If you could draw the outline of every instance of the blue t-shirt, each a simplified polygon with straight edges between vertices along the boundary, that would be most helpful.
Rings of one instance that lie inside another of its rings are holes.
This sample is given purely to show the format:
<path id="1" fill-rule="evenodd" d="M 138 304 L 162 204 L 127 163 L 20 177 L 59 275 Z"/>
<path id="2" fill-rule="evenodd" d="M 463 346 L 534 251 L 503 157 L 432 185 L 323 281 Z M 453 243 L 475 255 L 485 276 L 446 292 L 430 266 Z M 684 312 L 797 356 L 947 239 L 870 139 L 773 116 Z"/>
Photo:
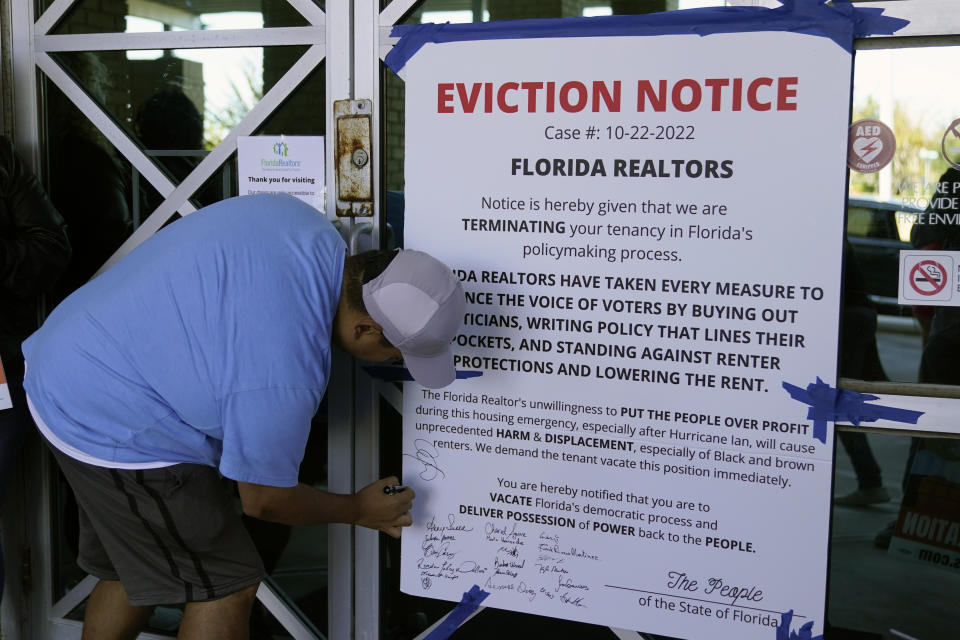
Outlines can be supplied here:
<path id="1" fill-rule="evenodd" d="M 329 376 L 331 331 L 341 289 L 345 244 L 329 221 L 310 206 L 290 196 L 258 195 L 228 199 L 200 210 L 156 233 L 110 269 L 67 297 L 22 347 L 28 368 L 25 385 L 38 414 L 57 437 L 78 450 L 101 460 L 130 463 L 161 461 L 198 463 L 218 467 L 223 475 L 241 481 L 277 486 L 296 485 L 312 417 L 317 409 Z"/>

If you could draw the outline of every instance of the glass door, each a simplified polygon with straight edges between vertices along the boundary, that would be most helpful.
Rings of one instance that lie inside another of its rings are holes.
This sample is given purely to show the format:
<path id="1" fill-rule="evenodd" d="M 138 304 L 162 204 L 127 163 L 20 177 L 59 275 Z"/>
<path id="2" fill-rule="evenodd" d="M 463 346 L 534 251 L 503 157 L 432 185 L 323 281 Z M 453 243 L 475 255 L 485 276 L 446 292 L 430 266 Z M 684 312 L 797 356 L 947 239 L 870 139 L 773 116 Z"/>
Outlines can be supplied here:
<path id="1" fill-rule="evenodd" d="M 381 63 L 395 42 L 390 33 L 393 24 L 573 17 L 649 12 L 728 4 L 778 6 L 773 0 L 391 0 L 190 0 L 41 0 L 11 3 L 16 142 L 44 176 L 47 187 L 81 235 L 71 287 L 110 264 L 167 223 L 203 205 L 236 194 L 236 137 L 245 134 L 327 135 L 326 185 L 335 185 L 334 101 L 371 100 L 373 219 L 338 221 L 352 248 L 403 243 L 404 83 Z M 894 520 L 912 527 L 913 538 L 950 529 L 936 510 L 907 509 L 932 490 L 920 462 L 955 461 L 960 432 L 960 388 L 945 376 L 919 378 L 920 365 L 949 357 L 949 332 L 926 332 L 922 310 L 891 300 L 891 251 L 912 247 L 911 229 L 935 197 L 948 167 L 938 158 L 957 152 L 947 133 L 960 112 L 949 78 L 959 59 L 960 21 L 949 0 L 857 3 L 912 20 L 897 37 L 860 41 L 855 66 L 853 116 L 887 120 L 901 143 L 888 175 L 851 174 L 846 236 L 863 274 L 861 313 L 844 313 L 844 334 L 869 337 L 857 322 L 873 327 L 870 366 L 840 350 L 845 388 L 880 396 L 880 402 L 922 410 L 942 418 L 934 432 L 872 430 L 846 425 L 836 468 L 829 612 L 838 637 L 949 638 L 957 625 L 957 573 L 948 570 L 958 554 L 936 550 L 909 560 L 874 539 Z M 338 525 L 297 530 L 261 525 L 254 531 L 271 574 L 259 593 L 251 637 L 418 638 L 452 608 L 450 603 L 407 596 L 399 592 L 399 544 L 371 531 Z M 7 514 L 7 567 L 23 566 L 26 580 L 20 593 L 9 591 L 3 614 L 4 630 L 14 637 L 79 638 L 83 603 L 94 583 L 73 565 L 71 500 L 45 453 L 36 445 L 26 452 L 19 513 Z M 302 468 L 306 480 L 342 493 L 401 470 L 399 386 L 371 378 L 360 364 L 340 356 Z M 610 629 L 489 609 L 466 624 L 457 637 L 518 637 L 639 638 L 642 631 Z M 161 609 L 146 637 L 174 636 L 179 612 Z M 880 489 L 869 497 L 847 497 L 873 487 L 864 450 L 881 470 Z M 925 78 L 937 109 L 915 99 L 917 78 Z M 327 215 L 335 216 L 336 190 L 327 188 Z M 957 500 L 955 494 L 937 485 L 941 501 Z M 177 137 L 164 132 L 172 119 Z"/>
<path id="2" fill-rule="evenodd" d="M 237 195 L 237 137 L 254 135 L 327 136 L 334 128 L 333 101 L 354 98 L 352 4 L 309 0 L 122 0 L 42 0 L 10 3 L 15 94 L 16 142 L 40 173 L 55 205 L 68 223 L 75 254 L 51 305 L 163 227 L 207 204 Z M 23 566 L 24 589 L 10 593 L 3 617 L 4 632 L 14 637 L 79 639 L 85 601 L 96 581 L 76 567 L 77 511 L 71 492 L 37 441 L 25 451 L 24 487 L 17 501 L 23 511 L 7 517 L 7 567 Z M 353 540 L 350 528 L 342 525 L 292 528 L 249 519 L 247 524 L 267 567 L 268 577 L 260 588 L 251 621 L 251 638 L 351 637 L 352 629 Z M 301 480 L 335 492 L 353 492 L 352 363 L 338 356 L 327 399 L 317 416 L 301 469 Z M 143 637 L 175 637 L 182 611 L 175 607 L 158 607 Z M 370 226 L 346 218 L 334 221 L 349 239 Z M 326 144 L 326 185 L 334 185 L 333 144 Z M 335 189 L 326 189 L 326 211 L 335 220 Z"/>
<path id="3" fill-rule="evenodd" d="M 957 224 L 956 193 L 960 193 L 956 133 L 960 99 L 946 79 L 960 60 L 960 18 L 948 1 L 908 0 L 897 2 L 857 2 L 858 7 L 880 8 L 911 23 L 895 36 L 857 40 L 851 122 L 868 117 L 885 121 L 897 137 L 897 151 L 890 166 L 877 174 L 850 172 L 845 270 L 836 276 L 845 286 L 840 362 L 841 389 L 879 396 L 875 403 L 924 411 L 931 419 L 915 430 L 839 424 L 834 486 L 827 638 L 948 638 L 960 621 L 952 596 L 960 585 L 960 552 L 955 535 L 960 523 L 960 462 L 960 388 L 951 373 L 936 365 L 955 361 L 950 351 L 954 326 L 949 310 L 897 303 L 899 250 L 925 247 L 913 226 L 931 220 L 929 213 L 954 215 L 933 220 L 952 239 L 948 226 Z M 780 6 L 776 0 L 562 1 L 518 2 L 510 0 L 384 0 L 378 4 L 380 61 L 397 41 L 390 35 L 393 24 L 464 22 L 629 14 L 712 6 Z M 399 592 L 399 543 L 371 537 L 357 540 L 357 553 L 368 559 L 357 573 L 357 628 L 368 638 L 419 639 L 454 607 L 452 603 L 412 597 Z M 399 245 L 403 245 L 404 82 L 381 63 L 379 79 L 382 213 Z M 457 638 L 524 637 L 632 638 L 653 637 L 638 631 L 606 628 L 483 608 L 457 631 Z M 400 472 L 402 390 L 391 383 L 373 382 L 375 405 L 367 410 L 380 425 L 367 437 L 378 445 L 379 461 L 364 479 Z M 466 150 L 451 145 L 441 148 L 453 163 Z M 929 330 L 933 316 L 939 317 L 933 340 Z M 803 189 L 802 171 L 797 171 L 797 190 Z"/>

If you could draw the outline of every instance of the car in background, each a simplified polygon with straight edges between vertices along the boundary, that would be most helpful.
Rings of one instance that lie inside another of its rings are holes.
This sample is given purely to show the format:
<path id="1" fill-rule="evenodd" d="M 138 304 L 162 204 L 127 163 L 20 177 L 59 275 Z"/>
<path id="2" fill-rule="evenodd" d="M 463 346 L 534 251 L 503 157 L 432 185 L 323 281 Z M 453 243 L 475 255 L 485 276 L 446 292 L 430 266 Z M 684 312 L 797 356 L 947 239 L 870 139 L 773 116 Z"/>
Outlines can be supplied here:
<path id="1" fill-rule="evenodd" d="M 867 293 L 882 314 L 910 315 L 910 307 L 898 305 L 899 251 L 912 249 L 910 242 L 910 232 L 917 215 L 923 212 L 922 208 L 895 201 L 881 201 L 864 198 L 849 198 L 846 221 L 846 234 L 865 281 Z"/>

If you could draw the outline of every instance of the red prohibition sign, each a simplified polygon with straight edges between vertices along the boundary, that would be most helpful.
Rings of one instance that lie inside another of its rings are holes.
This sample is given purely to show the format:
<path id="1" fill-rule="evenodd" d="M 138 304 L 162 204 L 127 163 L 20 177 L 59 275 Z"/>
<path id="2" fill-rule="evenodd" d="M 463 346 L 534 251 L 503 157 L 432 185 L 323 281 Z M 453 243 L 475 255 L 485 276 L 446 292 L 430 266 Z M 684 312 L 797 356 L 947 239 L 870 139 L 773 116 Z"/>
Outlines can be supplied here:
<path id="1" fill-rule="evenodd" d="M 909 280 L 912 288 L 919 294 L 927 296 L 935 295 L 939 293 L 946 287 L 947 281 L 947 273 L 944 267 L 936 261 L 930 260 L 924 260 L 914 265 L 910 273 Z"/>

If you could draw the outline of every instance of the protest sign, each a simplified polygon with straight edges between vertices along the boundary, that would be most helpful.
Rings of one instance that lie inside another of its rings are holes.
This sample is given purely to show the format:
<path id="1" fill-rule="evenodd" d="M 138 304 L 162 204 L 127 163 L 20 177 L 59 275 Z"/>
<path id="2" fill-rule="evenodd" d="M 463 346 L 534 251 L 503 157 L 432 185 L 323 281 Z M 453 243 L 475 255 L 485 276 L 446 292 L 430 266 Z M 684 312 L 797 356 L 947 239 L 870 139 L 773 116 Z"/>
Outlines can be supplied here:
<path id="1" fill-rule="evenodd" d="M 960 569 L 960 446 L 954 441 L 946 439 L 925 439 L 918 442 L 916 454 L 913 458 L 904 496 L 889 549 L 889 553 L 897 558 L 908 559 L 956 572 Z"/>
<path id="2" fill-rule="evenodd" d="M 474 584 L 490 594 L 483 605 L 689 638 L 772 638 L 784 612 L 823 629 L 832 459 L 832 422 L 818 430 L 782 383 L 835 385 L 851 56 L 849 50 L 820 35 L 764 30 L 699 36 L 675 28 L 667 34 L 576 37 L 576 30 L 551 37 L 545 21 L 537 21 L 537 37 L 455 39 L 434 28 L 406 62 L 406 247 L 429 251 L 456 270 L 467 292 L 468 310 L 456 346 L 456 367 L 484 373 L 434 392 L 409 383 L 404 394 L 404 480 L 417 490 L 413 528 L 403 531 L 401 588 L 407 593 L 458 601 Z"/>

